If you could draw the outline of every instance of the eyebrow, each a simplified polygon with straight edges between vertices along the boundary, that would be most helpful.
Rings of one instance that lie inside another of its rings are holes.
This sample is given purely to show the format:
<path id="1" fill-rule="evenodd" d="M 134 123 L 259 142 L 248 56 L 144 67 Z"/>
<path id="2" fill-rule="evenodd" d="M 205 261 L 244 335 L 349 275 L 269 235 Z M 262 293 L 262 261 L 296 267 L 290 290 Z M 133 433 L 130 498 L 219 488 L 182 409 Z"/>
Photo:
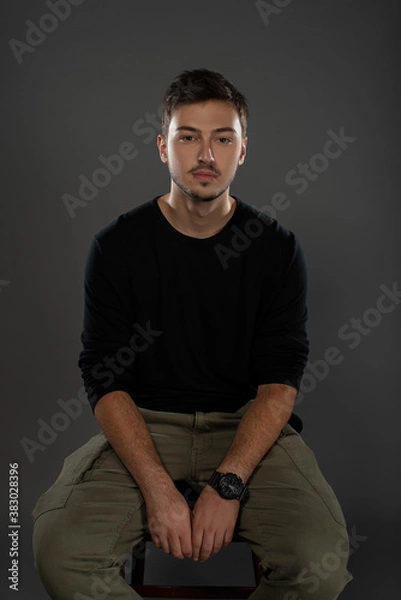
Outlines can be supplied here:
<path id="1" fill-rule="evenodd" d="M 235 135 L 237 135 L 237 131 L 234 128 L 230 127 L 222 127 L 212 130 L 213 133 L 230 132 L 234 134 Z M 176 128 L 176 131 L 186 130 L 198 133 L 201 133 L 201 130 L 198 129 L 190 126 L 181 126 Z"/>

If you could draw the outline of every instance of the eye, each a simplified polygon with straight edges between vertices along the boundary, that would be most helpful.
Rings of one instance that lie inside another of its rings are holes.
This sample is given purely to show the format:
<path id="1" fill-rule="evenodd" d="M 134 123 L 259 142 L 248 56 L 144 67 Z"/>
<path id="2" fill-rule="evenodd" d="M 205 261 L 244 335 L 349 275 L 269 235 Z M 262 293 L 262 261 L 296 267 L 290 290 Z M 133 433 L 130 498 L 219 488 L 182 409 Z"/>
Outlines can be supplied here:
<path id="1" fill-rule="evenodd" d="M 232 142 L 232 139 L 230 138 L 224 137 L 220 137 L 219 140 L 220 141 L 224 144 L 228 144 Z"/>
<path id="2" fill-rule="evenodd" d="M 196 138 L 193 137 L 195 136 L 188 135 L 184 135 L 186 136 L 182 136 L 178 139 L 186 141 L 190 141 Z"/>

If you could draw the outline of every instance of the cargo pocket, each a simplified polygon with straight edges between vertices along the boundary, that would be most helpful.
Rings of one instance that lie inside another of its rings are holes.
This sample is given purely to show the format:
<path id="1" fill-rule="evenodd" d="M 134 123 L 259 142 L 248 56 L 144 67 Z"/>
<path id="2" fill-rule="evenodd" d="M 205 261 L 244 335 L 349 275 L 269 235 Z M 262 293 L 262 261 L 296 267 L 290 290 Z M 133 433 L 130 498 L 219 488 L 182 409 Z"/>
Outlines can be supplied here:
<path id="1" fill-rule="evenodd" d="M 93 464 L 105 450 L 109 450 L 111 447 L 107 439 L 102 431 L 96 434 L 87 442 L 64 459 L 62 468 L 57 478 L 47 491 L 44 492 L 38 499 L 31 513 L 34 522 L 41 515 L 51 510 L 63 508 L 66 504 L 68 499 L 74 488 L 83 478 L 86 472 L 91 468 Z"/>

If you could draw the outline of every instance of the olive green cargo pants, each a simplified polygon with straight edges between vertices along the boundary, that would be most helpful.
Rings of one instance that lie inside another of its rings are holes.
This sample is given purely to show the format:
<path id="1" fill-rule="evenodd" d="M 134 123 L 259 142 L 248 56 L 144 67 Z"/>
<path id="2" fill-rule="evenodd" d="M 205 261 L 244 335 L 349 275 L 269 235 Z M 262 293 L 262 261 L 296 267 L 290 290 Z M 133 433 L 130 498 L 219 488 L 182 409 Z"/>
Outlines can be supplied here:
<path id="1" fill-rule="evenodd" d="M 33 540 L 35 567 L 48 594 L 55 600 L 133 600 L 141 598 L 119 574 L 121 566 L 128 558 L 132 545 L 140 541 L 147 528 L 146 511 L 141 491 L 101 431 L 65 459 L 59 476 L 49 489 L 38 499 L 32 513 L 34 521 Z M 238 532 L 248 543 L 260 560 L 260 568 L 264 576 L 258 588 L 251 596 L 251 600 L 335 600 L 352 577 L 346 568 L 349 552 L 348 537 L 343 513 L 333 491 L 320 472 L 313 453 L 294 429 L 287 424 L 278 439 L 261 461 L 249 481 L 249 495 L 241 506 L 237 524 Z M 204 485 L 226 453 L 248 404 L 235 413 L 218 412 L 187 414 L 141 410 L 166 469 L 174 480 L 191 479 Z"/>

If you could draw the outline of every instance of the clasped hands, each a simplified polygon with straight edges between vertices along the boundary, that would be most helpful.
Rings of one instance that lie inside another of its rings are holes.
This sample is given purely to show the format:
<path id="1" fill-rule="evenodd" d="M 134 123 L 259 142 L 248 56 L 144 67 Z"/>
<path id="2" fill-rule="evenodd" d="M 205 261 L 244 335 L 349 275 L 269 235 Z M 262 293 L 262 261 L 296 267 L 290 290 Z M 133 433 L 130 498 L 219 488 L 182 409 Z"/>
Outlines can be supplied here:
<path id="1" fill-rule="evenodd" d="M 160 548 L 166 553 L 180 559 L 191 558 L 196 561 L 204 561 L 214 555 L 231 542 L 241 503 L 237 500 L 227 500 L 223 498 L 211 487 L 206 485 L 199 497 L 192 511 L 189 507 L 185 498 L 176 488 L 172 489 L 161 497 L 153 498 L 147 501 L 146 506 L 150 533 L 155 547 Z"/>

